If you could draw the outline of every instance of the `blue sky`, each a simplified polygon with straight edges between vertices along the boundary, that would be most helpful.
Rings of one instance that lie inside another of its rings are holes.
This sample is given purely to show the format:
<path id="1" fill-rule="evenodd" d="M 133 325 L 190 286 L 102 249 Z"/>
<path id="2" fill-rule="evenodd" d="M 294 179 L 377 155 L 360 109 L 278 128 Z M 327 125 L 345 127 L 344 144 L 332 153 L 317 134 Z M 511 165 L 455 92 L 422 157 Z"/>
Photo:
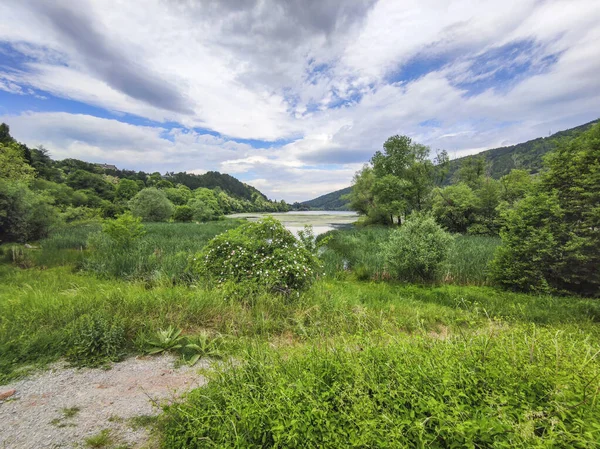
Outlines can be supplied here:
<path id="1" fill-rule="evenodd" d="M 295 0 L 199 1 L 149 0 L 143 3 L 112 0 L 6 0 L 0 3 L 0 120 L 9 124 L 14 137 L 32 146 L 44 145 L 56 159 L 71 157 L 145 171 L 223 171 L 250 183 L 274 199 L 305 200 L 349 185 L 354 173 L 393 134 L 406 134 L 434 149 L 445 149 L 455 157 L 539 137 L 600 117 L 600 5 L 597 0 L 454 0 Z"/>

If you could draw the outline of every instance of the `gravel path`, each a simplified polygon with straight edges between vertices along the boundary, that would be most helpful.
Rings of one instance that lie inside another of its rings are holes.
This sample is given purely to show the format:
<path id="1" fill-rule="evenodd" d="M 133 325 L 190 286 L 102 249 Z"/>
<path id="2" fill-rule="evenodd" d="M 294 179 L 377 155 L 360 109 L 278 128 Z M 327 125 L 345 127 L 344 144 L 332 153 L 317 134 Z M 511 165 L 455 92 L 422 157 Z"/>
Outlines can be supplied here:
<path id="1" fill-rule="evenodd" d="M 75 369 L 56 364 L 49 369 L 12 384 L 0 386 L 0 394 L 14 389 L 17 393 L 0 402 L 0 449 L 69 448 L 85 447 L 85 439 L 109 428 L 112 444 L 105 447 L 141 448 L 148 444 L 149 430 L 139 425 L 144 419 L 132 420 L 131 418 L 157 415 L 160 411 L 153 403 L 174 399 L 190 389 L 203 385 L 206 381 L 201 375 L 197 374 L 198 370 L 209 366 L 209 362 L 201 361 L 193 368 L 186 366 L 174 368 L 174 357 L 167 355 L 155 357 L 136 357 L 113 365 L 112 369 Z"/>

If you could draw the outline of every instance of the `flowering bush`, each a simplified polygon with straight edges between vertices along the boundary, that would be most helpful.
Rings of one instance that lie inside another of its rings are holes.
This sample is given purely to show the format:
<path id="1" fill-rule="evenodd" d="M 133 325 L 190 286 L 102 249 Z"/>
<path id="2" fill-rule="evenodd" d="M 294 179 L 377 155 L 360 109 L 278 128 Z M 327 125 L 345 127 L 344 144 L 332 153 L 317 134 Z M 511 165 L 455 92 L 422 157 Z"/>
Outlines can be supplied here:
<path id="1" fill-rule="evenodd" d="M 307 288 L 315 278 L 320 261 L 309 251 L 278 221 L 272 218 L 266 218 L 257 222 L 249 222 L 237 228 L 218 235 L 209 242 L 202 252 L 194 257 L 191 262 L 191 272 L 213 280 L 220 284 L 231 282 L 261 287 L 276 291 L 287 293 Z"/>

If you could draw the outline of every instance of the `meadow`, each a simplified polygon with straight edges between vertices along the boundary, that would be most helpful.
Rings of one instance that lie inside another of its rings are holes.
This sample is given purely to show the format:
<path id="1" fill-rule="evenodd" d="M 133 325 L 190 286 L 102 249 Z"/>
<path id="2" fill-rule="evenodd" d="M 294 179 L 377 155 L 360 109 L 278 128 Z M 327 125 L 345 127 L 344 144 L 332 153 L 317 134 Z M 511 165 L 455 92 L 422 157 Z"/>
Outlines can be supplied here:
<path id="1" fill-rule="evenodd" d="M 0 264 L 0 384 L 64 357 L 76 364 L 86 364 L 90 343 L 82 337 L 81 329 L 92 330 L 104 344 L 105 362 L 148 351 L 148 342 L 170 327 L 190 341 L 200 336 L 214 345 L 223 361 L 207 374 L 212 381 L 164 410 L 156 428 L 164 448 L 242 447 L 595 447 L 600 439 L 600 302 L 576 297 L 512 293 L 491 287 L 486 267 L 500 241 L 492 237 L 456 236 L 446 266 L 432 282 L 415 284 L 393 281 L 387 276 L 378 249 L 388 237 L 390 229 L 373 227 L 332 232 L 318 239 L 326 243 L 318 250 L 324 267 L 312 287 L 296 295 L 284 296 L 265 291 L 243 297 L 186 276 L 188 259 L 217 234 L 240 225 L 240 220 L 223 220 L 204 224 L 182 223 L 145 224 L 146 233 L 127 251 L 104 252 L 101 258 L 89 244 L 101 227 L 94 221 L 56 230 L 34 250 L 12 245 L 0 246 L 4 263 Z"/>

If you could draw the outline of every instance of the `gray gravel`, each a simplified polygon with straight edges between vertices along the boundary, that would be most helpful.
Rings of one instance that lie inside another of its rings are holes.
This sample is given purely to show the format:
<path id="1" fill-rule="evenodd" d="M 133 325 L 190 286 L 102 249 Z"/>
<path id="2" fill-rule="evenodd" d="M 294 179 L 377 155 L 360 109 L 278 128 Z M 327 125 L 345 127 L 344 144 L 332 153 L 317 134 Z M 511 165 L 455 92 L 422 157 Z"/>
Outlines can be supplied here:
<path id="1" fill-rule="evenodd" d="M 111 369 L 73 369 L 57 363 L 49 369 L 8 385 L 0 385 L 0 393 L 15 389 L 16 394 L 0 403 L 0 449 L 63 448 L 85 448 L 84 440 L 106 429 L 110 430 L 115 447 L 141 448 L 150 445 L 148 428 L 133 428 L 131 418 L 138 416 L 156 415 L 161 411 L 155 404 L 174 400 L 188 390 L 201 386 L 207 381 L 197 371 L 209 366 L 209 361 L 201 361 L 193 368 L 186 366 L 174 368 L 175 357 L 167 355 L 153 357 L 136 357 L 113 365 Z M 72 417 L 66 418 L 63 410 L 76 407 L 80 410 Z"/>

